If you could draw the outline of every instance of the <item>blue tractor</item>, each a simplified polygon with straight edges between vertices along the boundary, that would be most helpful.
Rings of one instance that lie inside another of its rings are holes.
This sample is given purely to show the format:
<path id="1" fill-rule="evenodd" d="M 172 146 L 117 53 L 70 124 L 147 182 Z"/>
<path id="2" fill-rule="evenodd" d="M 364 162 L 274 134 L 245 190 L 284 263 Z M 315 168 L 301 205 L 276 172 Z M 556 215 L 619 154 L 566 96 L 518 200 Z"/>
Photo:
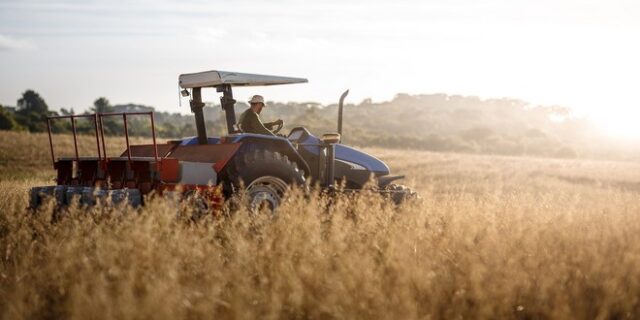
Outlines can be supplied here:
<path id="1" fill-rule="evenodd" d="M 303 185 L 308 180 L 332 191 L 336 190 L 336 185 L 342 184 L 341 191 L 354 192 L 362 189 L 373 179 L 375 188 L 378 192 L 388 195 L 394 202 L 399 203 L 409 198 L 416 197 L 416 193 L 405 186 L 394 183 L 405 176 L 390 175 L 390 169 L 385 163 L 375 157 L 341 143 L 343 103 L 348 91 L 343 93 L 339 101 L 337 132 L 325 134 L 321 137 L 315 136 L 304 127 L 293 128 L 286 136 L 272 136 L 247 133 L 243 133 L 236 124 L 235 101 L 231 89 L 236 86 L 263 86 L 302 83 L 307 83 L 308 79 L 219 71 L 207 71 L 180 75 L 179 82 L 183 96 L 190 96 L 190 107 L 195 116 L 197 137 L 182 141 L 183 144 L 201 145 L 212 144 L 238 144 L 239 146 L 221 172 L 218 181 L 223 183 L 226 196 L 230 196 L 242 184 L 246 189 L 253 206 L 265 202 L 272 208 L 277 207 L 288 185 Z M 221 106 L 225 113 L 228 135 L 220 138 L 206 137 L 205 122 L 202 109 L 204 105 L 201 98 L 201 89 L 209 87 L 216 88 L 217 92 L 221 92 Z M 281 131 L 282 125 L 274 131 Z"/>

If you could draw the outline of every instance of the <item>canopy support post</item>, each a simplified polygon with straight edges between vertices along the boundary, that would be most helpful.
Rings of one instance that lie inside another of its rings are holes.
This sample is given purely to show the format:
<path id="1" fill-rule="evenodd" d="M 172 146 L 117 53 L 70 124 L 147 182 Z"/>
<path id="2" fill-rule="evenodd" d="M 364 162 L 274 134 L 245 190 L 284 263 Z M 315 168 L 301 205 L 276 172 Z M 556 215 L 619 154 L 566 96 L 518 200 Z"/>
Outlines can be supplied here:
<path id="1" fill-rule="evenodd" d="M 206 131 L 204 116 L 203 111 L 204 103 L 202 102 L 201 91 L 201 87 L 197 87 L 192 89 L 192 98 L 190 102 L 191 110 L 194 114 L 195 118 L 197 133 L 198 143 L 202 145 L 207 144 L 208 142 Z"/>
<path id="2" fill-rule="evenodd" d="M 220 99 L 222 108 L 225 112 L 225 116 L 227 124 L 227 128 L 229 135 L 236 132 L 235 126 L 236 124 L 235 105 L 236 100 L 233 99 L 232 88 L 230 84 L 225 84 L 216 87 L 218 93 L 222 91 L 223 95 Z"/>

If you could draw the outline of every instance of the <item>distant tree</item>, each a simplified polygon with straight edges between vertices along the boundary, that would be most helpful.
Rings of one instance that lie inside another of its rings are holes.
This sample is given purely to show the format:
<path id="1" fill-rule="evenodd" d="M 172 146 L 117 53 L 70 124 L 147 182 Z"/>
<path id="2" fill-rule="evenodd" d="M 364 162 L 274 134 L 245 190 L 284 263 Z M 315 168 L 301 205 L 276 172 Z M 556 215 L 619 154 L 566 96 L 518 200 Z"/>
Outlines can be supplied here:
<path id="1" fill-rule="evenodd" d="M 114 108 L 110 105 L 110 103 L 108 99 L 104 97 L 101 97 L 95 100 L 92 108 L 90 108 L 91 111 L 97 113 L 104 113 L 113 112 Z"/>
<path id="2" fill-rule="evenodd" d="M 396 94 L 392 102 L 396 102 L 395 103 L 408 101 L 412 99 L 412 96 L 406 93 L 399 93 L 397 94 Z"/>
<path id="3" fill-rule="evenodd" d="M 17 101 L 18 109 L 18 113 L 25 114 L 48 114 L 48 106 L 42 97 L 38 93 L 33 90 L 29 89 L 23 93 L 22 97 Z"/>
<path id="4" fill-rule="evenodd" d="M 468 130 L 463 131 L 460 135 L 463 139 L 468 140 L 484 140 L 488 138 L 494 134 L 494 132 L 492 129 L 485 127 L 475 127 Z"/>
<path id="5" fill-rule="evenodd" d="M 30 89 L 25 91 L 17 102 L 16 122 L 28 128 L 29 131 L 34 132 L 41 132 L 46 130 L 46 117 L 50 114 L 48 106 L 42 97 L 35 91 Z"/>
<path id="6" fill-rule="evenodd" d="M 0 130 L 19 130 L 21 127 L 17 122 L 14 117 L 13 114 L 0 105 Z"/>
<path id="7" fill-rule="evenodd" d="M 123 133 L 123 124 L 115 119 L 111 117 L 104 117 L 102 123 L 105 134 L 110 135 L 115 135 Z M 109 113 L 115 111 L 114 107 L 110 105 L 110 103 L 108 99 L 104 97 L 100 97 L 94 101 L 93 105 L 90 109 L 91 112 L 98 113 Z"/>
<path id="8" fill-rule="evenodd" d="M 367 98 L 363 99 L 360 103 L 359 106 L 367 106 L 372 104 L 373 102 L 371 98 Z"/>
<path id="9" fill-rule="evenodd" d="M 173 138 L 178 137 L 178 132 L 176 127 L 171 122 L 167 122 L 163 124 L 158 128 L 158 132 L 159 136 L 164 137 L 168 137 Z"/>
<path id="10" fill-rule="evenodd" d="M 196 132 L 194 125 L 190 123 L 186 123 L 181 129 L 179 134 L 181 137 L 194 136 Z"/>
<path id="11" fill-rule="evenodd" d="M 120 105 L 116 105 L 109 108 L 109 112 L 150 112 L 155 111 L 153 107 L 146 106 L 144 105 L 136 104 L 128 103 L 130 104 Z M 107 103 L 108 105 L 108 100 Z"/>
<path id="12" fill-rule="evenodd" d="M 74 115 L 75 113 L 74 109 L 72 108 L 71 108 L 68 110 L 64 108 L 61 108 L 60 113 L 62 115 Z"/>

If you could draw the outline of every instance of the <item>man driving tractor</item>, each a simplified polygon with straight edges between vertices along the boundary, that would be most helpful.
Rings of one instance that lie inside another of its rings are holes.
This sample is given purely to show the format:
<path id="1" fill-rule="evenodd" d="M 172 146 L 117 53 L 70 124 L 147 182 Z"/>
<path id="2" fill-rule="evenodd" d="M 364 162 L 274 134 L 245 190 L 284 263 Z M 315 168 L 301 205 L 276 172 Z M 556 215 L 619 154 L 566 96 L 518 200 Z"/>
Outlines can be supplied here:
<path id="1" fill-rule="evenodd" d="M 264 99 L 261 95 L 254 95 L 249 101 L 250 107 L 240 115 L 238 125 L 241 131 L 245 133 L 250 133 L 270 135 L 274 136 L 283 126 L 283 120 L 279 119 L 273 122 L 262 123 L 259 116 L 260 113 L 265 106 Z M 275 130 L 272 127 L 277 126 Z"/>

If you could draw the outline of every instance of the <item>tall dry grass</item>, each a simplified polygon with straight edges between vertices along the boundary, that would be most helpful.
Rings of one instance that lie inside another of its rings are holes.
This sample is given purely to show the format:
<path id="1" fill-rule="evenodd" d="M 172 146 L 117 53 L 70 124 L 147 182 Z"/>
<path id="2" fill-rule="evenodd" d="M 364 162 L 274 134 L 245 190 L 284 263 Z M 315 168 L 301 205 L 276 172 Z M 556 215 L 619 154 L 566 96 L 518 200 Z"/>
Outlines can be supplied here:
<path id="1" fill-rule="evenodd" d="M 0 314 L 6 319 L 37 318 L 406 318 L 448 319 L 453 318 L 570 318 L 640 318 L 640 165 L 631 163 L 573 161 L 370 150 L 389 162 L 395 171 L 409 175 L 408 183 L 420 191 L 423 199 L 396 208 L 375 195 L 364 194 L 350 198 L 342 197 L 330 205 L 321 195 L 305 198 L 293 193 L 280 210 L 277 218 L 253 217 L 243 210 L 215 219 L 209 217 L 195 224 L 177 213 L 177 205 L 164 199 L 154 199 L 143 209 L 112 208 L 76 209 L 52 224 L 53 207 L 32 214 L 26 211 L 28 187 L 45 183 L 37 179 L 0 181 Z"/>

